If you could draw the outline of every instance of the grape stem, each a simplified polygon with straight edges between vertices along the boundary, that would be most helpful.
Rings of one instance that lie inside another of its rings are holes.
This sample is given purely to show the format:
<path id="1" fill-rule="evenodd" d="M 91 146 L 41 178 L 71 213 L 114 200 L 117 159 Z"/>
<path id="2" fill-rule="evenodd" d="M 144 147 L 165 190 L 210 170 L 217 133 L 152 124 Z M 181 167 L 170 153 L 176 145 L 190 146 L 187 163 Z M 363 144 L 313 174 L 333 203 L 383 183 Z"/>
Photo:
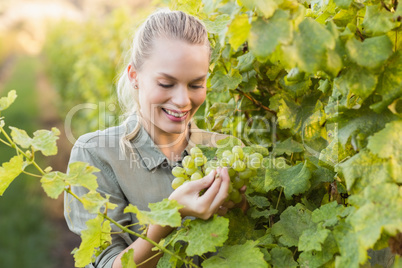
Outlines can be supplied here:
<path id="1" fill-rule="evenodd" d="M 253 104 L 275 115 L 277 114 L 277 113 L 264 105 L 260 102 L 255 99 L 251 96 L 241 90 L 242 89 L 236 88 L 236 91 L 240 93 L 242 95 L 248 99 L 253 102 Z"/>

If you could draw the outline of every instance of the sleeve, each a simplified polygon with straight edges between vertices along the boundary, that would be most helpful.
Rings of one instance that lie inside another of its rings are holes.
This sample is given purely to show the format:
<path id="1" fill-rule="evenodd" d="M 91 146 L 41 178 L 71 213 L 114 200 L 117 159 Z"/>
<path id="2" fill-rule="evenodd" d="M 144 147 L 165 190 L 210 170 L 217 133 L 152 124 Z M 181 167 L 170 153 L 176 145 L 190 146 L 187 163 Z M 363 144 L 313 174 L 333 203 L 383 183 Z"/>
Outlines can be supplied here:
<path id="1" fill-rule="evenodd" d="M 108 211 L 108 216 L 112 218 L 123 225 L 131 224 L 132 219 L 130 215 L 122 212 L 128 203 L 124 195 L 121 190 L 119 185 L 109 163 L 100 160 L 97 153 L 98 148 L 85 148 L 85 146 L 77 146 L 77 142 L 72 150 L 69 163 L 80 161 L 85 162 L 100 169 L 100 172 L 94 173 L 97 177 L 98 187 L 98 192 L 105 196 L 106 194 L 110 195 L 110 202 L 117 204 L 117 208 Z M 85 210 L 82 204 L 69 194 L 65 193 L 64 208 L 64 215 L 68 226 L 71 231 L 79 235 L 86 229 L 86 221 L 96 217 L 96 214 L 91 214 Z M 96 258 L 95 263 L 86 267 L 97 267 L 108 268 L 112 267 L 113 262 L 117 255 L 134 241 L 127 233 L 122 234 L 112 234 L 112 244 L 108 247 Z M 82 187 L 72 187 L 72 192 L 79 196 L 86 194 L 88 190 Z M 112 232 L 121 231 L 116 226 L 112 225 Z"/>

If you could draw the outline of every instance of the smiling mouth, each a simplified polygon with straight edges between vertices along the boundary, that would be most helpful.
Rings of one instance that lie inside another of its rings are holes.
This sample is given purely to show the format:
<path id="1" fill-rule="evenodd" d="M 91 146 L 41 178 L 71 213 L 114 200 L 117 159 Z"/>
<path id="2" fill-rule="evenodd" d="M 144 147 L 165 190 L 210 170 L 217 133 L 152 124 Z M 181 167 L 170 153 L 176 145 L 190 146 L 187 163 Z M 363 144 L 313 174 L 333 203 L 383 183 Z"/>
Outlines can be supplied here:
<path id="1" fill-rule="evenodd" d="M 163 111 L 168 114 L 177 118 L 181 118 L 185 116 L 189 113 L 189 111 L 177 113 L 178 112 L 174 112 L 170 110 L 168 110 L 164 108 L 162 108 Z"/>

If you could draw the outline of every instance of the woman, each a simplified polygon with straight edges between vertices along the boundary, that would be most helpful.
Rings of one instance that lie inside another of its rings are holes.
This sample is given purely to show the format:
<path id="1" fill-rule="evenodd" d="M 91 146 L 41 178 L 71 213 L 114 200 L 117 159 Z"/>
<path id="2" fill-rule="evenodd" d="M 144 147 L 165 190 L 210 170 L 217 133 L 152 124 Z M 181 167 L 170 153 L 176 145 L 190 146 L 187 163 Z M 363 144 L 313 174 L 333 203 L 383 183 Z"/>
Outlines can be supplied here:
<path id="1" fill-rule="evenodd" d="M 124 214 L 123 209 L 130 203 L 146 211 L 149 203 L 159 202 L 165 198 L 174 199 L 186 207 L 180 210 L 182 217 L 191 216 L 207 219 L 216 213 L 223 214 L 234 204 L 223 203 L 228 196 L 229 178 L 226 168 L 213 171 L 202 179 L 187 183 L 173 191 L 171 170 L 197 143 L 216 147 L 216 141 L 226 136 L 200 130 L 190 121 L 206 97 L 206 85 L 210 56 L 210 48 L 206 28 L 198 19 L 178 11 L 160 11 L 150 16 L 139 29 L 134 39 L 130 62 L 120 78 L 118 85 L 119 101 L 128 118 L 121 126 L 87 134 L 79 138 L 72 151 L 70 162 L 79 161 L 87 162 L 101 170 L 97 174 L 100 194 L 110 195 L 110 201 L 119 205 L 116 209 L 108 211 L 108 215 L 123 225 L 134 224 L 136 220 L 134 214 Z M 98 256 L 94 264 L 95 267 L 121 267 L 121 256 L 129 249 L 134 249 L 134 259 L 137 265 L 157 253 L 151 250 L 153 246 L 146 241 L 124 234 L 115 234 L 110 246 Z M 65 206 L 65 217 L 71 230 L 78 234 L 85 228 L 85 222 L 94 216 L 85 211 L 80 203 L 66 195 Z M 150 225 L 147 236 L 157 242 L 169 234 L 173 228 Z M 155 267 L 159 258 L 155 257 L 141 267 Z M 71 190 L 80 196 L 85 193 L 85 189 L 76 187 Z M 207 189 L 203 195 L 199 197 L 199 191 Z M 220 174 L 219 179 L 214 178 L 218 171 Z M 137 225 L 130 228 L 138 232 Z"/>

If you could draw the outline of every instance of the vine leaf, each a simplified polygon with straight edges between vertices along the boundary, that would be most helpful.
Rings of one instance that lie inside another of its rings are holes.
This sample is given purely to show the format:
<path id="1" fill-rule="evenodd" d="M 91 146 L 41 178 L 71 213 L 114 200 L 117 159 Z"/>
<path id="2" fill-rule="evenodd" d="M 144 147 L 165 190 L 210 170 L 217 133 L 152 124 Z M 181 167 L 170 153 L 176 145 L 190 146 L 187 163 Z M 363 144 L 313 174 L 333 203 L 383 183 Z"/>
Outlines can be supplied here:
<path id="1" fill-rule="evenodd" d="M 79 248 L 74 252 L 75 266 L 78 267 L 84 267 L 88 264 L 92 262 L 97 255 L 102 251 L 105 246 L 111 244 L 111 230 L 110 221 L 104 220 L 102 216 L 98 215 L 96 218 L 88 220 L 86 223 L 87 229 L 81 232 L 81 237 L 82 241 Z"/>
<path id="2" fill-rule="evenodd" d="M 285 154 L 290 155 L 293 153 L 302 152 L 304 151 L 304 149 L 303 145 L 293 140 L 291 139 L 293 138 L 289 138 L 284 141 L 276 145 L 273 151 L 274 154 L 279 155 Z"/>
<path id="3" fill-rule="evenodd" d="M 9 90 L 7 97 L 1 97 L 0 100 L 0 112 L 8 108 L 15 100 L 17 96 L 16 92 L 15 90 L 11 90 L 10 92 Z"/>
<path id="4" fill-rule="evenodd" d="M 149 204 L 150 211 L 142 211 L 137 208 L 137 206 L 130 204 L 124 209 L 124 213 L 135 213 L 140 225 L 153 224 L 157 224 L 162 226 L 166 226 L 177 227 L 181 226 L 181 216 L 178 210 L 184 207 L 176 202 L 178 201 L 174 200 L 164 199 L 163 201 L 156 203 Z"/>
<path id="5" fill-rule="evenodd" d="M 353 190 L 353 192 L 359 192 L 361 191 L 370 184 L 379 184 L 392 181 L 392 163 L 386 160 L 377 157 L 365 149 L 339 165 L 339 167 L 343 174 L 345 179 L 346 184 L 348 191 Z"/>
<path id="6" fill-rule="evenodd" d="M 304 192 L 308 190 L 310 186 L 310 182 L 311 174 L 307 166 L 307 162 L 305 162 L 289 168 L 279 170 L 270 168 L 266 170 L 265 179 L 265 190 L 268 191 L 272 190 L 280 186 L 284 188 L 284 193 L 287 200 L 291 199 L 293 194 L 299 194 Z"/>
<path id="7" fill-rule="evenodd" d="M 324 228 L 322 224 L 318 224 L 314 226 L 311 226 L 311 228 L 305 230 L 302 234 L 299 239 L 298 248 L 301 251 L 309 251 L 313 250 L 320 251 L 322 250 L 322 246 L 323 244 L 330 232 L 329 230 Z"/>
<path id="8" fill-rule="evenodd" d="M 402 151 L 401 153 L 402 145 L 402 141 L 400 137 L 400 133 L 402 133 L 402 121 L 393 121 L 385 125 L 385 128 L 368 138 L 368 143 L 367 147 L 374 153 L 378 155 L 379 157 L 383 158 L 394 157 L 402 163 Z"/>
<path id="9" fill-rule="evenodd" d="M 273 16 L 273 17 L 266 21 L 260 18 L 253 22 L 252 23 L 249 40 L 250 50 L 258 60 L 265 61 L 265 59 L 271 55 L 279 44 L 286 44 L 291 41 L 292 35 L 292 31 L 291 33 L 292 26 L 288 13 L 282 10 L 277 10 Z"/>
<path id="10" fill-rule="evenodd" d="M 24 161 L 23 160 L 23 156 L 21 155 L 20 155 L 12 157 L 9 162 L 4 162 L 0 168 L 0 196 L 2 196 L 5 191 L 15 178 L 19 176 L 23 170 Z"/>
<path id="11" fill-rule="evenodd" d="M 242 77 L 237 69 L 232 69 L 232 73 L 231 75 L 227 75 L 220 71 L 215 72 L 212 78 L 211 79 L 211 88 L 216 90 L 220 92 L 227 90 L 231 90 L 236 89 L 238 85 L 242 82 Z"/>
<path id="12" fill-rule="evenodd" d="M 282 213 L 280 217 L 280 221 L 274 224 L 272 228 L 272 234 L 278 237 L 280 243 L 288 247 L 294 246 L 298 246 L 300 237 L 304 231 L 316 225 L 315 223 L 311 221 L 311 212 L 304 207 L 300 202 L 295 206 L 290 206 Z M 297 223 L 297 225 L 294 224 Z"/>
<path id="13" fill-rule="evenodd" d="M 339 252 L 337 244 L 332 233 L 329 233 L 329 234 L 324 242 L 322 246 L 323 250 L 321 251 L 312 250 L 310 251 L 305 251 L 300 254 L 298 261 L 300 265 L 300 267 L 307 267 L 316 268 L 323 267 L 325 263 L 326 263 L 332 259 L 334 254 Z"/>
<path id="14" fill-rule="evenodd" d="M 91 191 L 96 191 L 98 185 L 96 180 L 96 176 L 93 174 L 91 174 L 100 170 L 88 164 L 89 163 L 79 162 L 74 162 L 69 165 L 69 170 L 68 174 L 63 173 L 58 171 L 50 172 L 44 175 L 41 179 L 42 186 L 47 195 L 52 198 L 57 199 L 59 195 L 63 192 L 66 187 L 73 186 L 82 186 L 86 188 Z"/>
<path id="15" fill-rule="evenodd" d="M 392 55 L 392 43 L 387 36 L 384 35 L 382 36 L 368 38 L 361 42 L 354 38 L 347 40 L 346 46 L 348 53 L 351 59 L 359 65 L 366 68 L 373 69 L 378 68 L 383 65 L 388 58 Z"/>
<path id="16" fill-rule="evenodd" d="M 267 268 L 268 264 L 264 260 L 264 255 L 256 246 L 258 243 L 258 241 L 248 241 L 242 245 L 225 246 L 221 248 L 218 254 L 208 259 L 203 262 L 203 268 L 242 268 L 246 267 L 261 268 Z"/>
<path id="17" fill-rule="evenodd" d="M 183 230 L 174 240 L 174 242 L 179 241 L 185 241 L 189 243 L 186 249 L 186 253 L 188 256 L 201 255 L 208 252 L 215 252 L 217 247 L 221 247 L 226 240 L 227 240 L 229 231 L 229 220 L 223 217 L 219 217 L 215 214 L 214 217 L 206 221 L 201 219 L 191 220 L 186 220 L 183 225 Z"/>
<path id="18" fill-rule="evenodd" d="M 107 209 L 113 209 L 117 207 L 117 205 L 112 203 L 108 202 L 110 196 L 106 194 L 106 198 L 102 197 L 98 192 L 91 191 L 81 197 L 81 200 L 85 209 L 89 212 L 94 214 L 99 212 L 102 207 L 107 206 Z"/>
<path id="19" fill-rule="evenodd" d="M 370 106 L 373 110 L 377 112 L 381 112 L 390 104 L 397 98 L 402 96 L 402 51 L 398 50 L 387 62 L 384 71 L 380 74 L 377 86 L 376 91 L 383 99 L 379 102 Z"/>
<path id="20" fill-rule="evenodd" d="M 130 249 L 126 252 L 125 252 L 121 258 L 122 266 L 126 268 L 135 268 L 137 267 L 134 261 L 134 250 L 132 249 Z"/>
<path id="21" fill-rule="evenodd" d="M 247 14 L 240 14 L 235 17 L 229 27 L 227 35 L 228 35 L 229 39 L 229 43 L 235 51 L 239 48 L 239 46 L 243 44 L 248 38 L 251 26 L 249 22 L 249 19 Z"/>
<path id="22" fill-rule="evenodd" d="M 279 4 L 283 3 L 283 0 L 241 0 L 241 1 L 248 9 L 253 10 L 256 8 L 267 18 L 271 17 L 277 9 Z"/>
<path id="23" fill-rule="evenodd" d="M 33 133 L 34 138 L 30 138 L 26 131 L 14 127 L 10 127 L 11 131 L 11 135 L 15 143 L 19 144 L 23 148 L 27 148 L 31 146 L 34 151 L 41 151 L 43 155 L 48 156 L 57 154 L 57 146 L 56 142 L 61 132 L 56 128 L 52 128 L 49 132 L 49 130 L 38 130 Z"/>
<path id="24" fill-rule="evenodd" d="M 365 31 L 369 34 L 376 35 L 380 35 L 388 32 L 396 26 L 397 26 L 395 22 L 392 22 L 393 14 L 387 11 L 382 8 L 381 3 L 376 5 L 366 6 L 366 10 L 362 26 L 364 27 Z"/>
<path id="25" fill-rule="evenodd" d="M 272 259 L 271 263 L 275 266 L 273 267 L 284 268 L 291 268 L 296 267 L 298 266 L 297 262 L 295 262 L 293 258 L 293 254 L 288 248 L 282 247 L 276 247 L 271 250 L 270 253 Z"/>

